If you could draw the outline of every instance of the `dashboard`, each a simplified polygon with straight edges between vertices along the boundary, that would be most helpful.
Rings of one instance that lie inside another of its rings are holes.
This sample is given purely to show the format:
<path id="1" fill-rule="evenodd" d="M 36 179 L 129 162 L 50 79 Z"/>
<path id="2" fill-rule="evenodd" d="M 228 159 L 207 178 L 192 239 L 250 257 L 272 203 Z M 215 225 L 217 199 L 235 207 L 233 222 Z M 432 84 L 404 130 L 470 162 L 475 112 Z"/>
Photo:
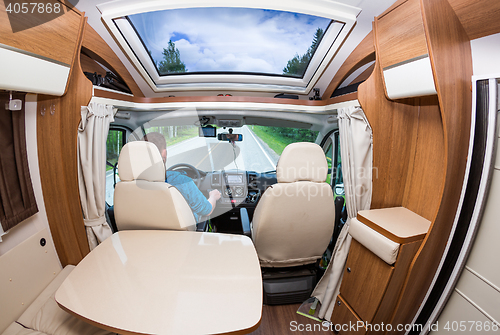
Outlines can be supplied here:
<path id="1" fill-rule="evenodd" d="M 259 173 L 251 171 L 231 170 L 225 171 L 217 171 L 206 173 L 200 184 L 200 190 L 208 192 L 209 190 L 216 189 L 220 191 L 221 195 L 218 206 L 223 207 L 235 207 L 239 206 L 248 207 L 255 207 L 260 197 L 264 192 L 267 187 L 277 183 L 275 172 Z"/>

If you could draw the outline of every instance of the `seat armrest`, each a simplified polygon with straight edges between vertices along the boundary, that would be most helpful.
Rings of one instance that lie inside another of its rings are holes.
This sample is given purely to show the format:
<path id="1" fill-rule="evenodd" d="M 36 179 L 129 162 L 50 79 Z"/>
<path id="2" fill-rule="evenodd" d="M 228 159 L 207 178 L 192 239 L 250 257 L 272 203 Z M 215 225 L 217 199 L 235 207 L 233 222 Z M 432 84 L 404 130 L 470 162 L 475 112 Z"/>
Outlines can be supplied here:
<path id="1" fill-rule="evenodd" d="M 247 210 L 246 208 L 240 208 L 240 217 L 242 226 L 243 234 L 251 238 L 251 233 L 250 222 Z"/>

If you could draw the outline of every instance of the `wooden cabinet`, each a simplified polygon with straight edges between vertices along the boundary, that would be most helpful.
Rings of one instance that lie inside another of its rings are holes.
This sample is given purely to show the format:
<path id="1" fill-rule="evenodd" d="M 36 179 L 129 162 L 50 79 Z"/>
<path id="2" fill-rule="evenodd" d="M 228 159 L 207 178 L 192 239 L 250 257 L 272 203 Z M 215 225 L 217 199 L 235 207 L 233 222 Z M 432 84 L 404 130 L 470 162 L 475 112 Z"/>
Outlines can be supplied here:
<path id="1" fill-rule="evenodd" d="M 372 321 L 393 272 L 394 267 L 387 264 L 374 254 L 355 240 L 352 240 L 350 251 L 346 264 L 341 291 L 343 297 L 357 313 L 361 320 L 369 322 Z"/>
<path id="2" fill-rule="evenodd" d="M 432 95 L 437 94 L 434 82 L 433 72 L 429 57 L 429 54 L 421 9 L 420 0 L 407 0 L 386 13 L 376 18 L 374 22 L 375 38 L 377 57 L 380 62 L 386 95 L 388 99 L 396 99 Z"/>
<path id="3" fill-rule="evenodd" d="M 396 7 L 392 10 L 376 18 L 374 22 L 378 33 L 376 40 L 379 51 L 380 62 L 382 69 L 402 63 L 406 62 L 413 58 L 428 54 L 427 45 L 420 5 L 419 1 L 409 0 Z"/>
<path id="4" fill-rule="evenodd" d="M 57 2 L 60 14 L 39 13 L 38 9 L 32 12 L 32 4 L 28 3 L 29 9 L 27 13 L 8 13 L 4 3 L 0 2 L 0 57 L 2 61 L 0 65 L 0 71 L 3 75 L 0 79 L 0 89 L 46 94 L 60 96 L 65 93 L 70 73 L 75 57 L 79 54 L 80 42 L 83 30 L 84 17 L 75 9 L 58 2 L 41 1 L 36 4 L 52 5 Z"/>
<path id="5" fill-rule="evenodd" d="M 336 301 L 335 314 L 334 312 L 335 319 L 331 320 L 336 324 L 340 324 L 344 327 L 338 329 L 342 334 L 351 335 L 360 335 L 365 334 L 366 330 L 363 325 L 363 321 L 356 314 L 340 295 L 338 295 Z M 340 320 L 343 322 L 335 322 Z"/>
<path id="6" fill-rule="evenodd" d="M 430 222 L 405 208 L 400 207 L 359 212 L 356 221 L 351 221 L 350 233 L 353 237 L 344 273 L 339 295 L 331 319 L 341 334 L 373 334 L 379 325 L 390 323 L 393 313 L 399 302 L 399 297 L 409 266 L 429 228 Z M 397 252 L 397 256 L 394 262 L 387 263 L 387 257 L 380 255 L 384 252 L 384 243 Z M 352 327 L 346 327 L 354 323 L 365 324 L 367 328 L 357 327 L 354 333 Z"/>

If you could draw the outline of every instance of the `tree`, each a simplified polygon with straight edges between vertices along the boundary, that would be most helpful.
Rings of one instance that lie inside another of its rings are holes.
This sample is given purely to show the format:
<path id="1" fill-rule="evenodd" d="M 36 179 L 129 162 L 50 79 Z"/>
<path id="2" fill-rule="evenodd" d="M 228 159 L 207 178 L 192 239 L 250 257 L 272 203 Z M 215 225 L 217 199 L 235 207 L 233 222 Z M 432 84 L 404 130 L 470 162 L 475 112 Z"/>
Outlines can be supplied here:
<path id="1" fill-rule="evenodd" d="M 319 28 L 318 28 L 315 33 L 311 47 L 308 49 L 308 53 L 310 53 L 311 58 L 317 48 L 324 34 L 324 33 L 323 29 Z"/>
<path id="2" fill-rule="evenodd" d="M 300 56 L 297 54 L 290 60 L 288 61 L 287 66 L 283 69 L 283 73 L 289 75 L 302 77 L 304 73 L 322 38 L 324 34 L 324 30 L 318 27 L 314 35 L 312 43 L 304 55 Z"/>
<path id="3" fill-rule="evenodd" d="M 301 56 L 300 57 L 297 53 L 291 60 L 288 61 L 287 66 L 283 69 L 283 73 L 295 76 L 299 76 L 300 77 L 304 74 L 308 64 L 309 64 L 310 58 L 309 54 L 307 53 Z"/>
<path id="4" fill-rule="evenodd" d="M 158 64 L 158 69 L 161 75 L 165 74 L 174 73 L 182 73 L 187 71 L 184 61 L 183 63 L 180 58 L 180 54 L 179 50 L 175 47 L 175 43 L 170 39 L 168 43 L 168 48 L 163 48 L 163 52 L 162 52 L 164 60 L 160 61 Z"/>

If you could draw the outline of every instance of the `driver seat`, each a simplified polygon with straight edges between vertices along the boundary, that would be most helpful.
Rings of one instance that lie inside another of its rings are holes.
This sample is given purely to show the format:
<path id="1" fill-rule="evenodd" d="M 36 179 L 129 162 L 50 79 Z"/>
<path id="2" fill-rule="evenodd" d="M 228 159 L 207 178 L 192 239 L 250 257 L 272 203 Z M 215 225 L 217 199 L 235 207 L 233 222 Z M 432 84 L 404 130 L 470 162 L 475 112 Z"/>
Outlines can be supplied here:
<path id="1" fill-rule="evenodd" d="M 118 173 L 121 180 L 115 185 L 114 198 L 114 208 L 117 230 L 195 230 L 196 224 L 194 216 L 191 209 L 182 195 L 176 188 L 165 182 L 165 165 L 158 149 L 154 143 L 143 141 L 133 141 L 123 146 L 118 161 Z"/>

